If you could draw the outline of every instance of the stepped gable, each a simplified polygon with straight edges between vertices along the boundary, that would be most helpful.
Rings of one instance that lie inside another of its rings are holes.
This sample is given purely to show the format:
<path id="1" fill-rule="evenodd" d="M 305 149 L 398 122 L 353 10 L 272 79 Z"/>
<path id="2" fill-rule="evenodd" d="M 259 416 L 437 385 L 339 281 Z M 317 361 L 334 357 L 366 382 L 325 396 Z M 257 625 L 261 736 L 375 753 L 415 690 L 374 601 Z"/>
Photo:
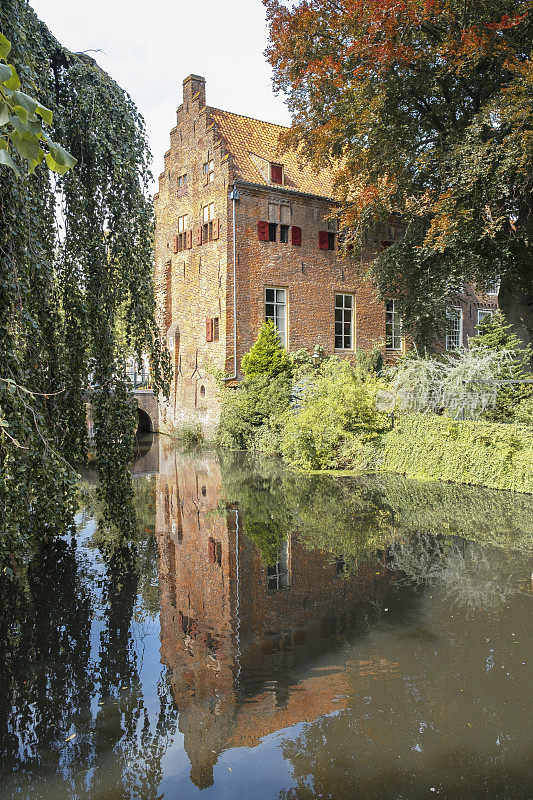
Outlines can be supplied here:
<path id="1" fill-rule="evenodd" d="M 334 198 L 333 179 L 333 172 L 325 169 L 317 173 L 314 168 L 301 162 L 298 153 L 293 149 L 284 149 L 281 139 L 286 127 L 244 116 L 208 106 L 207 110 L 210 120 L 215 123 L 219 135 L 223 141 L 226 149 L 231 153 L 239 178 L 244 181 L 272 187 L 272 183 L 268 180 L 268 165 L 272 162 L 284 163 L 284 184 L 283 188 L 328 198 Z"/>

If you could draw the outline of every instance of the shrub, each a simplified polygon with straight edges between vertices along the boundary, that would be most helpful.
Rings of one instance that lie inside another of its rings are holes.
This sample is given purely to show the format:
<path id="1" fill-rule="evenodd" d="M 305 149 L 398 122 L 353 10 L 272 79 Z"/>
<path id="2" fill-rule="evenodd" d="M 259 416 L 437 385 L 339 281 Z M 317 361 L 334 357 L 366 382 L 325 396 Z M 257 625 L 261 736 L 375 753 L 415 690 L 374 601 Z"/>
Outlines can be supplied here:
<path id="1" fill-rule="evenodd" d="M 454 418 L 477 419 L 483 417 L 496 420 L 512 418 L 514 406 L 523 395 L 525 387 L 498 387 L 497 380 L 523 375 L 522 367 L 517 363 L 517 352 L 509 341 L 510 349 L 492 349 L 479 344 L 476 338 L 471 338 L 469 349 L 463 348 L 454 353 L 432 358 L 422 358 L 415 352 L 400 360 L 391 380 L 390 388 L 396 408 L 402 411 L 424 413 L 429 411 L 438 412 L 445 411 Z"/>
<path id="2" fill-rule="evenodd" d="M 281 440 L 281 449 L 286 460 L 293 465 L 303 469 L 319 469 L 361 466 L 365 461 L 367 450 L 366 445 L 389 425 L 388 417 L 376 410 L 376 394 L 382 384 L 379 380 L 369 375 L 361 377 L 349 363 L 333 357 L 323 363 L 319 374 L 305 386 L 299 408 L 287 414 L 285 427 Z"/>
<path id="3" fill-rule="evenodd" d="M 469 347 L 479 352 L 507 353 L 508 357 L 502 365 L 497 375 L 500 380 L 521 380 L 532 376 L 528 369 L 528 364 L 531 357 L 531 346 L 525 347 L 512 330 L 512 326 L 506 323 L 505 318 L 501 312 L 492 316 L 488 316 L 479 324 L 479 335 L 469 338 Z M 517 407 L 523 399 L 533 396 L 533 386 L 525 384 L 510 384 L 500 386 L 497 390 L 494 406 L 483 414 L 485 418 L 494 421 L 512 421 Z"/>
<path id="4" fill-rule="evenodd" d="M 291 361 L 288 353 L 281 342 L 276 328 L 273 322 L 267 321 L 260 330 L 257 340 L 242 360 L 242 367 L 246 379 L 258 376 L 266 376 L 275 377 L 282 374 L 290 374 L 292 370 Z"/>
<path id="5" fill-rule="evenodd" d="M 517 423 L 533 426 L 533 396 L 522 399 L 516 408 L 514 418 Z"/>
<path id="6" fill-rule="evenodd" d="M 188 447 L 194 447 L 203 442 L 204 438 L 203 432 L 201 426 L 197 424 L 185 424 L 180 430 L 177 437 L 181 443 Z"/>
<path id="7" fill-rule="evenodd" d="M 367 350 L 357 349 L 355 354 L 356 364 L 359 370 L 364 373 L 373 373 L 377 375 L 381 375 L 383 368 L 383 356 L 381 350 L 377 347 L 375 347 L 371 350 Z"/>
<path id="8" fill-rule="evenodd" d="M 376 469 L 400 473 L 409 477 L 449 481 L 523 492 L 533 492 L 533 432 L 522 426 L 492 423 L 484 421 L 457 421 L 433 415 L 404 415 L 394 428 L 383 436 L 376 451 Z"/>
<path id="9" fill-rule="evenodd" d="M 220 447 L 228 449 L 255 449 L 272 451 L 277 449 L 284 416 L 289 408 L 291 388 L 290 377 L 285 373 L 273 378 L 265 374 L 245 379 L 237 388 L 226 390 L 222 398 L 221 416 L 217 434 L 217 442 Z"/>

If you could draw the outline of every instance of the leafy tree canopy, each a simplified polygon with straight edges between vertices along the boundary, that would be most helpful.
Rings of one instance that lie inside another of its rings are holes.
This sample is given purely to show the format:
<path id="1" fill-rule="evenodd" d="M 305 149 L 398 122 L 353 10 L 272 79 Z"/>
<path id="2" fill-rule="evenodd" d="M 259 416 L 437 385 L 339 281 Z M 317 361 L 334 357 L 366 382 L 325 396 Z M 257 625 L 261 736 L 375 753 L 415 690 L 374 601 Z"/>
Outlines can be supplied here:
<path id="1" fill-rule="evenodd" d="M 265 0 L 270 28 L 270 45 L 266 54 L 273 68 L 275 88 L 286 93 L 294 122 L 286 142 L 301 148 L 302 155 L 318 165 L 332 164 L 337 167 L 337 187 L 348 243 L 356 245 L 351 252 L 377 256 L 372 265 L 372 275 L 384 297 L 396 296 L 407 326 L 420 342 L 430 343 L 435 334 L 435 320 L 443 319 L 444 298 L 459 291 L 465 280 L 481 289 L 501 275 L 499 303 L 524 344 L 533 337 L 533 3 L 529 0 L 301 0 L 288 5 L 280 0 Z M 383 229 L 397 222 L 398 236 L 380 253 L 380 243 L 391 238 Z"/>
<path id="2" fill-rule="evenodd" d="M 0 125 L 0 267 L 0 505 L 1 511 L 0 570 L 9 555 L 21 555 L 34 540 L 61 533 L 71 524 L 76 506 L 74 465 L 84 460 L 87 451 L 86 432 L 87 387 L 91 384 L 96 453 L 106 516 L 124 533 L 131 533 L 134 523 L 131 484 L 126 466 L 131 453 L 136 415 L 123 369 L 124 351 L 150 354 L 154 385 L 165 390 L 168 384 L 168 355 L 162 351 L 155 323 L 152 275 L 152 212 L 147 190 L 149 154 L 143 121 L 129 96 L 87 55 L 66 50 L 23 0 L 3 0 L 0 9 Z"/>

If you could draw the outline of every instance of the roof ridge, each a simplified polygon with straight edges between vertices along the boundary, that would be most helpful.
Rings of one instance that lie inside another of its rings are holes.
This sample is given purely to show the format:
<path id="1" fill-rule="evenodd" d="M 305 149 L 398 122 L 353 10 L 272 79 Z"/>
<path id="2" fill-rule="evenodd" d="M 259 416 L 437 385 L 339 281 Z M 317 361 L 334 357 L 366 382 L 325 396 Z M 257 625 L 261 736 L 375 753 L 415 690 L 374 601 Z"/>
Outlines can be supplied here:
<path id="1" fill-rule="evenodd" d="M 223 112 L 221 113 L 227 114 L 245 119 L 247 119 L 265 124 L 285 130 L 290 130 L 290 126 L 279 125 L 279 124 L 241 114 L 239 114 L 219 108 L 210 106 L 206 106 L 209 110 Z"/>

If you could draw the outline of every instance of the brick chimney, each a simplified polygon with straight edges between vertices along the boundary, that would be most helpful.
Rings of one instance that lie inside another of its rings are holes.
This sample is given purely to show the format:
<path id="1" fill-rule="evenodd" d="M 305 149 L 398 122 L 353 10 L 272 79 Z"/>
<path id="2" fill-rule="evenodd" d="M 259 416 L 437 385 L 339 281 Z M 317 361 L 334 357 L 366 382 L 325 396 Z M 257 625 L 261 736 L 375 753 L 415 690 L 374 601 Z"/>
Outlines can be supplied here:
<path id="1" fill-rule="evenodd" d="M 183 104 L 187 107 L 188 103 L 194 98 L 196 94 L 199 94 L 198 103 L 199 101 L 199 109 L 202 109 L 206 105 L 205 83 L 206 83 L 205 78 L 197 75 L 191 74 L 183 81 Z"/>

